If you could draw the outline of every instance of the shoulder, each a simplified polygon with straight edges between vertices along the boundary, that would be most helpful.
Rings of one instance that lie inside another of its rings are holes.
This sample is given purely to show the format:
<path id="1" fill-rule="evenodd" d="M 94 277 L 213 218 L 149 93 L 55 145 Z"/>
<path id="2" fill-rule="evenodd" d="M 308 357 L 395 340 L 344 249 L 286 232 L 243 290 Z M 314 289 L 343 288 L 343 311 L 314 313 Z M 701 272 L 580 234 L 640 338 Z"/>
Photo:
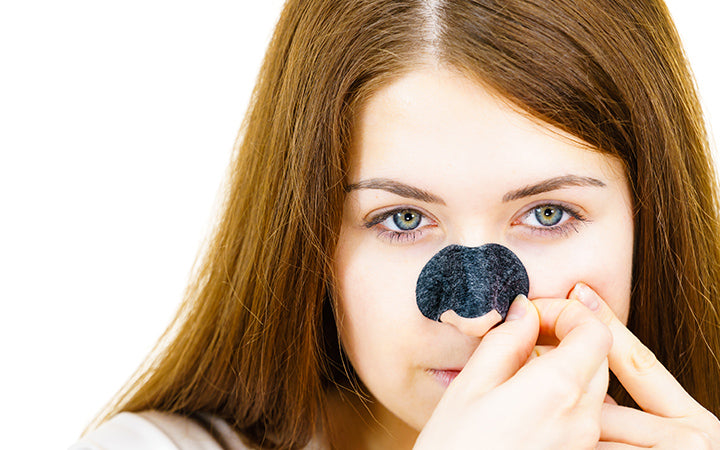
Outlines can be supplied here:
<path id="1" fill-rule="evenodd" d="M 156 411 L 144 411 L 139 413 L 121 412 L 89 433 L 69 449 L 72 450 L 122 450 L 126 449 L 147 450 L 198 450 L 249 449 L 227 423 L 217 417 L 205 416 L 198 420 L 179 415 Z"/>

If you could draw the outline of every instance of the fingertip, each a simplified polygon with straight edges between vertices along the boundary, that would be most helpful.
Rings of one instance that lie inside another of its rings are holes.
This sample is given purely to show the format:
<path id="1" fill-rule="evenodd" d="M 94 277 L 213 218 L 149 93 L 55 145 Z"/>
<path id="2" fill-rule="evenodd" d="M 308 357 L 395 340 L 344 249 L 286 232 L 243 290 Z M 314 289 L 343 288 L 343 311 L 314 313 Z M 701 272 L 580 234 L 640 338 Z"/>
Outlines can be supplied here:
<path id="1" fill-rule="evenodd" d="M 525 295 L 519 294 L 513 301 L 510 307 L 506 316 L 506 321 L 513 321 L 518 320 L 522 318 L 527 314 L 529 303 L 529 301 Z"/>
<path id="2" fill-rule="evenodd" d="M 578 301 L 571 299 L 563 304 L 557 304 L 563 308 L 553 311 L 545 311 L 550 313 L 548 317 L 544 318 L 544 321 L 553 325 L 546 331 L 554 333 L 555 337 L 563 342 L 570 335 L 579 335 L 586 336 L 586 339 L 592 339 L 598 349 L 608 349 L 612 346 L 613 338 L 612 333 L 609 327 L 600 317 Z"/>
<path id="3" fill-rule="evenodd" d="M 590 287 L 583 283 L 581 281 L 575 285 L 569 297 L 581 302 L 593 312 L 597 312 L 600 307 L 600 301 L 599 297 Z"/>
<path id="4" fill-rule="evenodd" d="M 524 294 L 519 294 L 512 302 L 504 320 L 492 329 L 490 333 L 499 333 L 502 335 L 509 335 L 520 340 L 531 339 L 535 342 L 540 332 L 540 317 L 537 309 L 529 299 Z"/>
<path id="5" fill-rule="evenodd" d="M 613 312 L 600 296 L 591 287 L 584 283 L 578 282 L 570 293 L 568 298 L 576 300 L 588 307 L 601 321 L 608 326 L 615 316 Z"/>

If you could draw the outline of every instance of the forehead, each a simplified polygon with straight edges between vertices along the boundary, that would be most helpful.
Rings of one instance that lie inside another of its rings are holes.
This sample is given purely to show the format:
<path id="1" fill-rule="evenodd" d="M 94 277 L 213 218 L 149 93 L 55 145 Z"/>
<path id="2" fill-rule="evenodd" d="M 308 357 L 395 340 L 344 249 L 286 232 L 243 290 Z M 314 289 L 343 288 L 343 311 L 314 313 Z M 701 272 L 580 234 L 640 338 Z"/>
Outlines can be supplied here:
<path id="1" fill-rule="evenodd" d="M 430 188 L 434 185 L 440 190 L 485 181 L 499 188 L 511 188 L 518 180 L 529 181 L 578 172 L 582 175 L 615 178 L 623 175 L 620 162 L 595 150 L 571 136 L 517 110 L 508 102 L 477 83 L 457 73 L 441 69 L 427 68 L 410 73 L 386 86 L 370 97 L 357 115 L 350 158 L 350 182 L 373 177 L 399 178 Z"/>

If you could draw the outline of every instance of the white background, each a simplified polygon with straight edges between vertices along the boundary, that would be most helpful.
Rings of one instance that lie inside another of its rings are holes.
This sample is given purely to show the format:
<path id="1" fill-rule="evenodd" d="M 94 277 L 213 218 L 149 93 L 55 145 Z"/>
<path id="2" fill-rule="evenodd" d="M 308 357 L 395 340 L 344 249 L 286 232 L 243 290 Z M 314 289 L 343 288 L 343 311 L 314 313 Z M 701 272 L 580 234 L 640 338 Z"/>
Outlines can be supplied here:
<path id="1" fill-rule="evenodd" d="M 210 226 L 232 146 L 282 1 L 214 0 L 207 1 L 127 0 L 122 2 L 17 0 L 0 3 L 0 307 L 0 398 L 3 448 L 65 448 L 75 440 L 85 425 L 132 373 L 172 318 L 201 244 Z M 689 54 L 710 121 L 717 131 L 720 118 L 720 66 L 718 59 L 720 3 L 708 0 L 672 0 L 669 4 Z"/>

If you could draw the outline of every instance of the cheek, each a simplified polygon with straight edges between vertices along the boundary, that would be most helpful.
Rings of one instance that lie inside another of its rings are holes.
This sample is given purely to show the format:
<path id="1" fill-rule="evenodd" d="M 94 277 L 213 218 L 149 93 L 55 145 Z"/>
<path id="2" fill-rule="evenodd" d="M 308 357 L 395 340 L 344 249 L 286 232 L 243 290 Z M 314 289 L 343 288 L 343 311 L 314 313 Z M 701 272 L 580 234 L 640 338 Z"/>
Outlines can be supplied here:
<path id="1" fill-rule="evenodd" d="M 613 233 L 608 230 L 601 236 L 596 233 L 590 233 L 568 240 L 566 244 L 549 247 L 543 251 L 536 249 L 525 250 L 519 255 L 526 267 L 530 281 L 530 298 L 566 298 L 577 282 L 583 282 L 595 290 L 613 310 L 620 320 L 626 323 L 629 311 L 632 267 L 632 236 L 626 233 Z"/>
<path id="2" fill-rule="evenodd" d="M 412 341 L 411 331 L 420 314 L 415 304 L 414 287 L 420 269 L 406 261 L 401 261 L 379 256 L 372 245 L 362 244 L 362 239 L 354 245 L 352 239 L 342 240 L 336 252 L 337 299 L 341 317 L 338 326 L 344 348 L 360 376 L 378 369 L 396 365 L 402 360 L 402 355 L 407 354 L 406 343 Z"/>

